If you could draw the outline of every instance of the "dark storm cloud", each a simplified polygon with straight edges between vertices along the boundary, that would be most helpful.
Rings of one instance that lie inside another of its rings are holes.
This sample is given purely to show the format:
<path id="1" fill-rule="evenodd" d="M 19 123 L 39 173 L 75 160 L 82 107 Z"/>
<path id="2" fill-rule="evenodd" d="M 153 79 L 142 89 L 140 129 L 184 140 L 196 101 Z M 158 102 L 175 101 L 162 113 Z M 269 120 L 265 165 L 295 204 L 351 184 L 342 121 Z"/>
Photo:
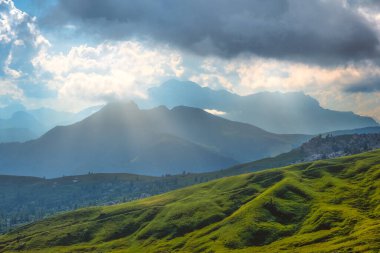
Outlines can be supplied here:
<path id="1" fill-rule="evenodd" d="M 352 9 L 343 7 L 340 1 L 296 0 L 274 0 L 270 1 L 254 0 L 179 0 L 60 0 L 56 9 L 44 22 L 59 24 L 63 22 L 78 24 L 80 33 L 86 32 L 101 38 L 118 40 L 127 38 L 152 39 L 159 42 L 166 43 L 191 52 L 202 55 L 216 55 L 227 58 L 234 57 L 241 54 L 254 54 L 264 57 L 290 60 L 325 65 L 345 64 L 350 61 L 356 61 L 377 58 L 379 54 L 377 48 L 379 43 L 376 33 L 366 21 Z"/>
<path id="2" fill-rule="evenodd" d="M 380 92 L 380 76 L 371 76 L 359 82 L 355 83 L 352 84 L 347 87 L 345 91 L 351 93 L 365 93 Z"/>

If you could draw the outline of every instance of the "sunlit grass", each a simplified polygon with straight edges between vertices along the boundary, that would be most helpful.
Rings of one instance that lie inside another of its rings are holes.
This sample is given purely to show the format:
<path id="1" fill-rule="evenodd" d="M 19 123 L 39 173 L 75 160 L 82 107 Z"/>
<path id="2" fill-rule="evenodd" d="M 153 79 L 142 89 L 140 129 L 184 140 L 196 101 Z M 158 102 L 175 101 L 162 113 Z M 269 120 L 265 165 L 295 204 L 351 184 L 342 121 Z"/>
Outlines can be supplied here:
<path id="1" fill-rule="evenodd" d="M 56 216 L 18 229 L 0 238 L 0 251 L 11 252 L 23 251 L 36 252 L 225 252 L 229 251 L 248 252 L 376 252 L 380 247 L 380 150 L 353 156 L 330 160 L 307 163 L 220 179 L 145 199 L 114 206 L 86 208 Z"/>

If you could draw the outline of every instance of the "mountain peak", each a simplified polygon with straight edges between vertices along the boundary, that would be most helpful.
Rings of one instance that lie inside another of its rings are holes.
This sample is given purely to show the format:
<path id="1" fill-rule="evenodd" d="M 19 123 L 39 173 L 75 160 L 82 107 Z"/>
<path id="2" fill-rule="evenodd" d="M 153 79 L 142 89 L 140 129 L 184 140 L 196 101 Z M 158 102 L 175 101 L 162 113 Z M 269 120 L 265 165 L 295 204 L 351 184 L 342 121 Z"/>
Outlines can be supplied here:
<path id="1" fill-rule="evenodd" d="M 31 119 L 35 120 L 35 118 L 31 115 L 28 113 L 24 111 L 18 111 L 14 113 L 13 114 L 11 118 L 12 119 Z"/>
<path id="2" fill-rule="evenodd" d="M 0 108 L 0 118 L 4 119 L 11 118 L 14 113 L 20 111 L 25 111 L 26 109 L 22 104 L 18 103 L 13 103 L 7 106 L 3 107 Z"/>
<path id="3" fill-rule="evenodd" d="M 192 112 L 205 113 L 204 110 L 203 110 L 199 108 L 186 106 L 180 105 L 182 106 L 177 106 L 171 109 L 171 111 L 176 112 Z"/>
<path id="4" fill-rule="evenodd" d="M 239 162 L 246 162 L 257 159 L 278 154 L 289 150 L 300 142 L 299 136 L 283 136 L 269 133 L 250 125 L 224 119 L 207 113 L 201 109 L 184 106 L 179 106 L 170 110 L 163 106 L 147 110 L 140 110 L 134 102 L 117 102 L 106 105 L 102 110 L 72 125 L 56 127 L 34 141 L 14 148 L 6 145 L 0 146 L 0 172 L 4 173 L 11 170 L 20 174 L 33 173 L 33 175 L 54 176 L 65 174 L 83 173 L 89 170 L 100 172 L 125 172 L 154 175 L 171 174 L 185 171 L 194 172 L 209 171 L 230 166 Z M 19 159 L 19 153 L 24 159 Z M 36 167 L 31 168 L 31 164 Z"/>
<path id="5" fill-rule="evenodd" d="M 135 102 L 131 101 L 122 101 L 118 102 L 111 102 L 104 106 L 100 111 L 134 111 L 139 110 L 139 108 L 137 104 Z"/>
<path id="6" fill-rule="evenodd" d="M 215 90 L 208 87 L 203 87 L 193 82 L 187 81 L 169 80 L 159 87 L 150 89 L 148 93 L 149 99 L 147 103 L 150 107 L 164 104 L 170 108 L 182 105 L 205 109 L 211 109 L 224 112 L 223 117 L 233 120 L 251 124 L 271 132 L 285 134 L 291 133 L 308 134 L 316 134 L 338 130 L 342 130 L 378 126 L 375 120 L 369 117 L 364 117 L 356 114 L 326 109 L 320 106 L 318 100 L 300 91 L 294 92 L 261 92 L 244 96 L 237 95 L 226 90 Z"/>
<path id="7" fill-rule="evenodd" d="M 290 92 L 286 92 L 274 91 L 275 92 L 267 91 L 257 93 L 246 96 L 246 98 L 253 100 L 261 100 L 264 102 L 268 102 L 272 104 L 276 104 L 280 103 L 288 107 L 295 107 L 295 110 L 297 110 L 301 107 L 320 108 L 319 101 L 301 91 Z"/>

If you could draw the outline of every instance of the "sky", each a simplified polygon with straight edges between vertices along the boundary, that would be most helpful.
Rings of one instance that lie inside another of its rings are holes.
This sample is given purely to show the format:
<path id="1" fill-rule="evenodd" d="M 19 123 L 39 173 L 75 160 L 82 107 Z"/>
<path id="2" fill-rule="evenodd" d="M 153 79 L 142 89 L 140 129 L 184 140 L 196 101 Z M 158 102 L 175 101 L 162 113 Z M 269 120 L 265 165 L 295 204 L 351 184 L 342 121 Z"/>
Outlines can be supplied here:
<path id="1" fill-rule="evenodd" d="M 380 0 L 276 0 L 267 1 L 257 0 L 106 0 L 0 0 L 0 106 L 18 102 L 32 108 L 44 106 L 61 110 L 76 111 L 88 106 L 119 99 L 147 98 L 146 90 L 169 79 L 190 80 L 215 89 L 224 89 L 242 95 L 265 91 L 277 91 L 284 92 L 301 91 L 318 99 L 323 107 L 343 111 L 352 111 L 362 115 L 371 116 L 380 122 Z"/>

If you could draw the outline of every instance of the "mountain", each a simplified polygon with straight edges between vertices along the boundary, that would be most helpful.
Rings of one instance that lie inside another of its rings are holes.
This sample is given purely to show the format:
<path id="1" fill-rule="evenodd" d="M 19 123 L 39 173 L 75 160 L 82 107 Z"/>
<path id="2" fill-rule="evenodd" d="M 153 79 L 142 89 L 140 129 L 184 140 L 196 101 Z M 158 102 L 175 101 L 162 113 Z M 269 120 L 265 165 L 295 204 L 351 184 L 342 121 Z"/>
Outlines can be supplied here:
<path id="1" fill-rule="evenodd" d="M 37 138 L 52 128 L 58 125 L 67 125 L 72 124 L 81 120 L 101 109 L 102 106 L 96 106 L 87 108 L 77 113 L 57 111 L 49 108 L 42 108 L 30 110 L 26 109 L 22 104 L 12 104 L 6 107 L 0 108 L 0 143 L 7 142 L 23 142 Z"/>
<path id="2" fill-rule="evenodd" d="M 26 111 L 26 107 L 21 104 L 17 103 L 13 103 L 4 107 L 0 107 L 0 119 L 6 119 L 11 118 L 14 113 L 21 111 Z"/>
<path id="3" fill-rule="evenodd" d="M 39 137 L 46 130 L 45 126 L 44 126 L 31 115 L 24 111 L 18 111 L 13 113 L 11 117 L 6 119 L 0 119 L 0 143 L 5 142 L 24 141 Z"/>
<path id="4" fill-rule="evenodd" d="M 340 130 L 368 127 L 378 126 L 377 122 L 371 118 L 357 115 L 351 112 L 342 112 L 326 109 L 321 107 L 317 100 L 300 92 L 281 93 L 279 92 L 265 92 L 244 96 L 237 95 L 224 90 L 213 90 L 209 88 L 200 86 L 194 82 L 184 81 L 170 80 L 157 87 L 148 90 L 148 95 L 149 99 L 138 101 L 144 107 L 150 107 L 160 105 L 164 105 L 171 107 L 182 105 L 186 106 L 202 108 L 216 111 L 220 115 L 228 119 L 248 123 L 274 133 L 289 133 L 316 134 Z"/>
<path id="5" fill-rule="evenodd" d="M 380 133 L 380 127 L 367 127 L 363 128 L 354 129 L 346 130 L 340 130 L 327 133 L 323 134 L 326 135 L 330 135 L 335 136 L 344 135 L 361 134 L 373 134 Z"/>
<path id="6" fill-rule="evenodd" d="M 30 140 L 35 139 L 39 137 L 39 135 L 26 128 L 7 128 L 3 129 L 0 129 L 0 143 L 19 142 L 24 142 Z"/>
<path id="7" fill-rule="evenodd" d="M 9 119 L 0 119 L 0 129 L 19 128 L 26 128 L 32 131 L 32 132 L 39 133 L 44 127 L 40 122 L 36 120 L 33 116 L 26 112 L 22 111 L 18 111 L 13 114 L 12 115 Z"/>
<path id="8" fill-rule="evenodd" d="M 274 155 L 288 151 L 302 143 L 311 137 L 302 135 L 280 135 L 267 132 L 251 125 L 230 121 L 210 114 L 200 109 L 185 107 L 177 107 L 170 110 L 164 107 L 160 107 L 149 110 L 140 110 L 134 103 L 114 103 L 108 105 L 98 112 L 78 123 L 68 126 L 59 126 L 51 130 L 38 139 L 24 143 L 0 144 L 0 170 L 1 174 L 44 176 L 51 177 L 65 175 L 81 174 L 89 172 L 123 172 L 152 175 L 177 174 L 183 171 L 194 172 L 204 172 L 231 166 L 240 162 L 250 161 L 260 158 Z"/>
<path id="9" fill-rule="evenodd" d="M 306 161 L 310 161 L 329 158 L 333 158 L 341 156 L 350 155 L 372 150 L 380 148 L 380 134 L 362 134 L 342 135 L 332 136 L 334 135 L 321 136 L 317 136 L 305 143 L 300 147 L 292 151 L 297 153 L 302 154 L 302 159 L 295 162 Z"/>
<path id="10" fill-rule="evenodd" d="M 71 112 L 57 111 L 53 109 L 49 108 L 41 108 L 27 111 L 32 115 L 39 121 L 46 125 L 50 129 L 56 126 L 61 125 L 69 125 L 79 121 L 87 117 L 101 109 L 104 106 L 95 106 L 86 108 L 76 113 Z"/>
<path id="11" fill-rule="evenodd" d="M 212 173 L 210 176 L 217 178 L 219 177 L 236 175 L 271 168 L 279 167 L 297 163 L 314 161 L 318 160 L 341 157 L 342 156 L 352 155 L 380 148 L 380 134 L 353 134 L 349 135 L 340 135 L 336 136 L 330 135 L 323 136 L 319 135 L 311 139 L 300 146 L 290 151 L 274 157 L 270 157 L 247 163 L 238 165 Z"/>
<path id="12" fill-rule="evenodd" d="M 380 247 L 380 195 L 378 190 L 380 186 L 379 176 L 380 150 L 331 160 L 299 164 L 282 168 L 224 178 L 137 201 L 105 207 L 82 208 L 76 211 L 60 214 L 20 228 L 0 237 L 0 251 L 7 252 L 171 252 L 316 252 L 316 249 L 325 252 L 376 252 Z"/>

